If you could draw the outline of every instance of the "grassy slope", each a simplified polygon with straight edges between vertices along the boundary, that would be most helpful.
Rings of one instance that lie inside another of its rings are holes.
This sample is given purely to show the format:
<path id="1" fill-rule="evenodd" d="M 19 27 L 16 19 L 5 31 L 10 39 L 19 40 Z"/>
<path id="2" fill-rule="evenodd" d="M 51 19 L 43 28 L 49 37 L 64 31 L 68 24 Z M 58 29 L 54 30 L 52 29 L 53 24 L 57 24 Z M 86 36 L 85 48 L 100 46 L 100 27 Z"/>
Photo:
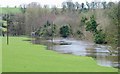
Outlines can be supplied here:
<path id="1" fill-rule="evenodd" d="M 79 72 L 109 72 L 116 71 L 118 70 L 110 67 L 102 67 L 97 65 L 95 61 L 91 58 L 87 57 L 76 56 L 65 54 L 60 54 L 56 52 L 50 50 L 46 50 L 44 45 L 34 45 L 28 42 L 22 40 L 24 40 L 28 38 L 20 37 L 11 37 L 10 40 L 10 44 L 8 45 L 5 44 L 6 40 L 7 39 L 3 38 L 3 51 L 2 49 L 3 57 L 3 61 L 2 59 L 3 65 L 3 69 L 2 67 L 3 72 L 45 72 L 43 71 L 48 72 L 74 72 L 72 71 Z"/>
<path id="2" fill-rule="evenodd" d="M 2 38 L 0 36 L 0 74 L 2 73 Z"/>
<path id="3" fill-rule="evenodd" d="M 20 8 L 9 8 L 4 7 L 0 8 L 0 14 L 3 13 L 3 14 L 8 13 L 21 13 L 21 12 Z"/>

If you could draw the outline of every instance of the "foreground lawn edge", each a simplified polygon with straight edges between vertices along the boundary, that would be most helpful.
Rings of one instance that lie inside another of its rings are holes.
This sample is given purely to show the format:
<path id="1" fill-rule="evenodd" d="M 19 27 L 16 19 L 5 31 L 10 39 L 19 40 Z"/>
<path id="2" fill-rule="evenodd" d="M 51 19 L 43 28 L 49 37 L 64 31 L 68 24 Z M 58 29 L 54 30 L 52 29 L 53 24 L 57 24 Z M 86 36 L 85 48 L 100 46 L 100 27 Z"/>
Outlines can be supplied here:
<path id="1" fill-rule="evenodd" d="M 110 67 L 105 67 L 97 65 L 96 61 L 94 60 L 92 59 L 94 58 L 88 57 L 76 56 L 68 54 L 61 54 L 54 51 L 48 50 L 46 50 L 46 46 L 42 45 L 36 45 L 31 43 L 25 40 L 29 39 L 30 38 L 22 37 L 10 37 L 9 40 L 9 45 L 6 44 L 6 38 L 3 38 L 2 49 L 2 66 L 2 71 L 5 72 L 118 72 L 118 70 L 114 68 Z"/>
<path id="2" fill-rule="evenodd" d="M 0 74 L 2 73 L 2 37 L 0 37 Z"/>

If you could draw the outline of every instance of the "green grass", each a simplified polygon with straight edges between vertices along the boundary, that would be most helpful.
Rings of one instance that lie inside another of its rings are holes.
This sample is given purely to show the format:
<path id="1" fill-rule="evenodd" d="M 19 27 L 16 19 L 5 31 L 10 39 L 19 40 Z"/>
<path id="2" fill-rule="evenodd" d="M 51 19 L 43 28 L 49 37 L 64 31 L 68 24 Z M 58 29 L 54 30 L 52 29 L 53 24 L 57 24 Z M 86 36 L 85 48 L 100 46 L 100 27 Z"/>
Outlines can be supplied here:
<path id="1" fill-rule="evenodd" d="M 2 7 L 0 9 L 0 14 L 13 13 L 13 14 L 16 13 L 21 13 L 21 12 L 20 8 L 14 8 L 8 7 L 10 8 Z"/>
<path id="2" fill-rule="evenodd" d="M 21 37 L 10 37 L 10 44 L 8 45 L 6 45 L 6 38 L 3 38 L 3 42 L 2 57 L 3 55 L 2 64 L 3 65 L 2 68 L 3 72 L 117 72 L 117 69 L 110 67 L 104 67 L 97 65 L 96 60 L 95 62 L 92 58 L 88 57 L 76 56 L 68 54 L 60 54 L 54 51 L 48 50 L 46 50 L 46 46 L 40 45 L 36 45 L 29 43 L 31 42 L 23 41 L 29 38 Z"/>
<path id="3" fill-rule="evenodd" d="M 2 73 L 2 38 L 0 36 L 0 74 Z"/>

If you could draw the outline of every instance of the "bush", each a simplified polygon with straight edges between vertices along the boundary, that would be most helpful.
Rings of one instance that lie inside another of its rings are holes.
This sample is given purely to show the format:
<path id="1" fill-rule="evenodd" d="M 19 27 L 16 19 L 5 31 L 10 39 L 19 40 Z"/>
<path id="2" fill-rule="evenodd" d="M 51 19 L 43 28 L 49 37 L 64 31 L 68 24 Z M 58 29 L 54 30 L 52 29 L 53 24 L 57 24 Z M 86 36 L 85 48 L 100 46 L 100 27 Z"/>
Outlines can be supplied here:
<path id="1" fill-rule="evenodd" d="M 91 18 L 90 16 L 90 21 L 86 22 L 86 31 L 89 31 L 95 33 L 97 31 L 97 27 L 98 25 L 96 21 L 95 20 L 94 16 L 92 16 Z"/>
<path id="2" fill-rule="evenodd" d="M 105 40 L 105 35 L 106 34 L 102 33 L 102 31 L 97 31 L 94 35 L 94 42 L 97 44 L 105 44 L 106 43 Z"/>
<path id="3" fill-rule="evenodd" d="M 82 35 L 83 34 L 79 29 L 76 33 L 79 35 Z"/>
<path id="4" fill-rule="evenodd" d="M 65 38 L 69 36 L 70 34 L 70 30 L 69 26 L 65 25 L 67 26 L 63 26 L 60 28 L 60 32 L 61 36 Z"/>
<path id="5" fill-rule="evenodd" d="M 104 33 L 103 34 L 102 29 L 98 30 L 97 29 L 98 25 L 95 19 L 94 15 L 93 15 L 89 18 L 91 19 L 87 21 L 87 19 L 85 20 L 80 20 L 83 21 L 86 25 L 85 24 L 86 31 L 91 31 L 89 32 L 93 33 L 94 38 L 94 42 L 97 44 L 104 44 L 108 42 L 105 42 L 105 37 L 106 37 Z"/>

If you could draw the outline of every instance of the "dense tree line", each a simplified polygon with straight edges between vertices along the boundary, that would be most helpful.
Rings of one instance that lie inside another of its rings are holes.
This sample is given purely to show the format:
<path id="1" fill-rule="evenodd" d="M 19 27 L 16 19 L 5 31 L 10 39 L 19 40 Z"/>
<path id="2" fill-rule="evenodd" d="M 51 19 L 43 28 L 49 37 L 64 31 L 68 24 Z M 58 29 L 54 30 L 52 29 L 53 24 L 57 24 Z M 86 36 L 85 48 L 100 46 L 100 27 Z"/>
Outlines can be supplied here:
<path id="1" fill-rule="evenodd" d="M 113 18 L 111 20 L 112 23 L 116 24 L 116 25 L 114 26 L 119 27 L 119 25 L 117 25 L 119 22 L 118 23 L 119 15 L 119 4 L 117 4 L 113 2 L 93 2 L 89 3 L 89 2 L 84 3 L 80 3 L 76 2 L 75 3 L 71 1 L 66 1 L 62 3 L 62 8 L 58 8 L 55 6 L 54 6 L 51 8 L 50 9 L 48 5 L 44 5 L 44 7 L 40 7 L 42 6 L 38 3 L 34 2 L 27 5 L 21 5 L 20 8 L 22 12 L 22 13 L 11 14 L 13 13 L 6 14 L 3 14 L 2 16 L 4 21 L 8 21 L 7 22 L 9 29 L 9 34 L 14 36 L 23 35 L 31 35 L 31 32 L 35 32 L 37 36 L 46 37 L 52 37 L 53 35 L 56 36 L 68 37 L 72 36 L 81 38 L 84 37 L 84 38 L 88 36 L 87 35 L 84 31 L 89 31 L 94 34 L 94 39 L 96 42 L 97 43 L 104 43 L 104 41 L 110 38 L 109 33 L 106 34 L 107 37 L 105 37 L 104 33 L 105 33 L 103 29 L 103 32 L 100 28 L 100 30 L 96 29 L 98 28 L 98 24 L 96 19 L 95 20 L 92 16 L 93 13 L 95 17 L 96 18 L 97 9 L 98 10 L 105 11 L 107 17 Z M 116 35 L 112 41 L 116 41 L 117 44 L 117 37 L 119 37 L 117 30 L 111 35 Z M 88 14 L 89 12 L 89 16 L 85 17 L 83 16 L 86 14 Z M 66 26 L 65 25 L 65 24 L 70 24 Z M 89 19 L 89 17 L 91 17 L 92 18 Z M 86 24 L 86 26 L 83 25 Z M 103 11 L 102 13 L 104 13 Z M 58 18 L 58 22 L 57 20 Z M 92 11 L 92 14 L 91 13 Z"/>

